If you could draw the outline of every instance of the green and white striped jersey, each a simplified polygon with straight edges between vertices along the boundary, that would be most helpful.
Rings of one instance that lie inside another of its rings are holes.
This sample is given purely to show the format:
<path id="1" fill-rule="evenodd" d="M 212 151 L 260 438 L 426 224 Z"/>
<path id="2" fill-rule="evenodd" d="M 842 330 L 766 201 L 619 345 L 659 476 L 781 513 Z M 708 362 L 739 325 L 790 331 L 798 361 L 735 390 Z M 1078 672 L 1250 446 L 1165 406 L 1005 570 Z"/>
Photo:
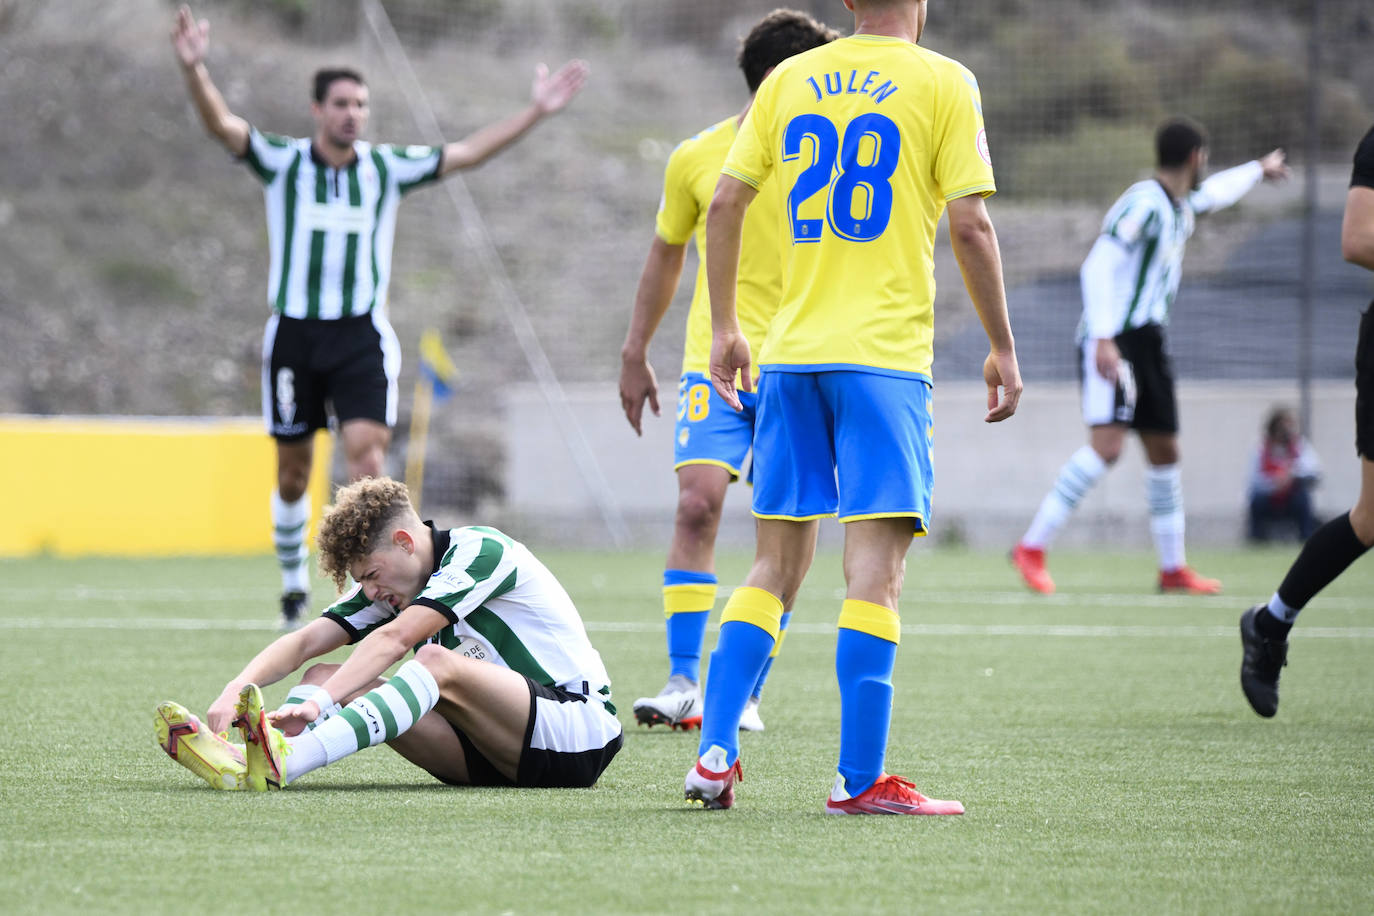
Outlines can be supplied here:
<path id="1" fill-rule="evenodd" d="M 1137 182 L 1127 189 L 1105 215 L 1101 233 L 1080 270 L 1083 310 L 1078 339 L 1107 339 L 1147 324 L 1167 325 L 1170 308 L 1177 295 L 1186 243 L 1195 229 L 1195 215 L 1222 209 L 1238 201 L 1263 178 L 1262 168 L 1256 160 L 1211 176 L 1177 205 L 1156 178 Z"/>
<path id="2" fill-rule="evenodd" d="M 473 658 L 501 664 L 539 683 L 608 701 L 611 683 L 599 653 L 592 646 L 575 605 L 555 577 L 525 546 L 491 527 L 464 527 L 445 530 L 433 529 L 436 566 L 422 592 L 411 602 L 437 610 L 451 622 L 428 641 Z M 399 613 L 387 604 L 370 602 L 359 586 L 322 612 L 346 629 L 352 643 L 390 621 Z"/>
<path id="3" fill-rule="evenodd" d="M 336 170 L 313 155 L 311 139 L 283 137 L 251 129 L 244 161 L 263 182 L 270 252 L 268 303 L 275 312 L 297 319 L 336 319 L 384 309 L 389 281 L 396 214 L 400 198 L 413 188 L 438 180 L 442 147 L 377 145 L 358 140 L 354 145 L 355 158 L 351 165 Z"/>

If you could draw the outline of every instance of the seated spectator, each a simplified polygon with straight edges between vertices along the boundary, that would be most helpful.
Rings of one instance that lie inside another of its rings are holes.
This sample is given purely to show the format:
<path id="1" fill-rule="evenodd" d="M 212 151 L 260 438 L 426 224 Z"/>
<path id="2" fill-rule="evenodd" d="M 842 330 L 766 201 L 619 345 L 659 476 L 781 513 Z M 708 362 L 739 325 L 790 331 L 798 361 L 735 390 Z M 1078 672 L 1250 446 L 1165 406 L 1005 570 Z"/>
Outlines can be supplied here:
<path id="1" fill-rule="evenodd" d="M 1249 511 L 1248 536 L 1254 542 L 1268 541 L 1276 529 L 1292 526 L 1290 533 L 1305 541 L 1317 527 L 1310 491 L 1320 478 L 1320 461 L 1311 444 L 1299 434 L 1296 419 L 1292 411 L 1284 407 L 1274 407 L 1264 425 L 1264 437 L 1251 462 L 1248 489 Z"/>

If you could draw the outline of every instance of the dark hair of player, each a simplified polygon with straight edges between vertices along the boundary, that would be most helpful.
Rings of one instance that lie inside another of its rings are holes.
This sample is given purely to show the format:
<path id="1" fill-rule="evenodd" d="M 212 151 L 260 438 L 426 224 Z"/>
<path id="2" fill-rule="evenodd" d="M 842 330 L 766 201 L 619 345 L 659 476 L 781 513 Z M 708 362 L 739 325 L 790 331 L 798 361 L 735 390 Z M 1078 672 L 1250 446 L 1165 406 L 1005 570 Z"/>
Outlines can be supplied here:
<path id="1" fill-rule="evenodd" d="M 388 544 L 386 537 L 398 523 L 415 514 L 405 483 L 386 478 L 364 477 L 336 491 L 334 504 L 325 510 L 319 526 L 317 541 L 320 569 L 333 580 L 341 591 L 344 587 L 352 564 Z"/>
<path id="2" fill-rule="evenodd" d="M 1190 119 L 1180 117 L 1171 119 L 1160 126 L 1156 134 L 1157 165 L 1161 168 L 1175 168 L 1185 165 L 1193 152 L 1198 149 L 1207 146 L 1207 136 L 1202 127 Z"/>
<path id="3" fill-rule="evenodd" d="M 759 21 L 742 40 L 737 59 L 751 93 L 757 90 L 769 70 L 793 55 L 828 43 L 839 37 L 839 33 L 804 13 L 788 9 L 776 9 Z"/>
<path id="4" fill-rule="evenodd" d="M 324 68 L 317 70 L 313 76 L 313 98 L 315 102 L 321 104 L 325 101 L 331 85 L 338 80 L 346 80 L 354 82 L 361 86 L 367 85 L 360 73 L 352 68 L 339 68 Z"/>

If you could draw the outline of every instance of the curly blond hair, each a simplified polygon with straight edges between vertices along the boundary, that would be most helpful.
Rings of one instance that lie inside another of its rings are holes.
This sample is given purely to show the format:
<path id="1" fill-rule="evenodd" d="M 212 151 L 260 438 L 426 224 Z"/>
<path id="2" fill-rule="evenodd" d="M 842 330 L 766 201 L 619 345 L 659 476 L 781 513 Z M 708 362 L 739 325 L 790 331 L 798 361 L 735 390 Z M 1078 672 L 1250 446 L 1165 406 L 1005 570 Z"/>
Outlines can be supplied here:
<path id="1" fill-rule="evenodd" d="M 320 568 L 325 575 L 330 576 L 341 591 L 345 587 L 352 564 L 385 544 L 385 537 L 399 521 L 415 514 L 406 484 L 386 477 L 374 478 L 366 477 L 337 490 L 333 505 L 325 510 L 320 525 L 317 541 Z"/>

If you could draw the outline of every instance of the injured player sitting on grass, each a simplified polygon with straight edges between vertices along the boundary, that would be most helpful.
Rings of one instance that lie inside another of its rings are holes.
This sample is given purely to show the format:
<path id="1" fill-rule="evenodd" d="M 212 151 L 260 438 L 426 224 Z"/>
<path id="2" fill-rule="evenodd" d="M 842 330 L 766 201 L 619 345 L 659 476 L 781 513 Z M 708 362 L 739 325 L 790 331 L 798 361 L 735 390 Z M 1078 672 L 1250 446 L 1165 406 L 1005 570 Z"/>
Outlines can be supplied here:
<path id="1" fill-rule="evenodd" d="M 339 490 L 319 529 L 320 564 L 342 589 L 350 576 L 357 583 L 304 628 L 282 635 L 252 659 L 211 704 L 203 721 L 175 702 L 159 704 L 154 717 L 156 739 L 166 753 L 216 789 L 278 790 L 313 770 L 383 742 L 443 782 L 458 785 L 541 787 L 591 787 L 623 744 L 622 730 L 610 700 L 610 680 L 572 601 L 552 573 L 520 543 L 491 527 L 436 528 L 418 517 L 403 483 L 385 478 L 365 478 Z M 343 664 L 313 664 L 279 709 L 265 712 L 260 687 L 288 677 L 308 662 L 347 644 L 357 644 Z M 388 679 L 381 676 L 414 646 L 416 654 Z M 242 734 L 243 744 L 231 743 L 225 735 L 232 724 Z"/>

